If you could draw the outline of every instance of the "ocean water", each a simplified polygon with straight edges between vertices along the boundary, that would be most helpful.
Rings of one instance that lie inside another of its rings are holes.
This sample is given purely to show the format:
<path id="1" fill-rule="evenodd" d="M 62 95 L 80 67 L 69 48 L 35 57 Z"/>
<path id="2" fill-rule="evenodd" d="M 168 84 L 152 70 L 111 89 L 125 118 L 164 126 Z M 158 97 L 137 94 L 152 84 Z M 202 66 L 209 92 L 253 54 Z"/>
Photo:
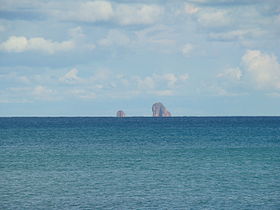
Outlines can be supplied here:
<path id="1" fill-rule="evenodd" d="M 280 209 L 280 117 L 183 117 L 161 118 L 82 118 L 0 118 L 0 209 L 182 209 Z"/>

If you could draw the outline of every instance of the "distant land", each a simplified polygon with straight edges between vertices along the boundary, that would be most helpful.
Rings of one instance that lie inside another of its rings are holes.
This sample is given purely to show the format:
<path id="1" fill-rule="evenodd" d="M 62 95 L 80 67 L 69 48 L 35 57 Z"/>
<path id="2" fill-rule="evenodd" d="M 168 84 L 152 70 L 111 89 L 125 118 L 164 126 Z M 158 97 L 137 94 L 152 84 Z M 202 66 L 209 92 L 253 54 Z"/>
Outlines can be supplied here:
<path id="1" fill-rule="evenodd" d="M 152 109 L 153 113 L 153 117 L 171 117 L 171 114 L 165 107 L 161 102 L 156 102 L 158 103 L 153 104 Z"/>
<path id="2" fill-rule="evenodd" d="M 171 114 L 161 102 L 157 102 L 152 105 L 152 111 L 153 115 L 151 116 L 156 117 L 171 117 Z M 118 112 L 117 110 L 116 117 L 124 117 L 126 116 L 124 111 L 120 110 Z"/>
<path id="3" fill-rule="evenodd" d="M 119 117 L 125 117 L 125 115 L 124 111 L 120 110 L 118 112 L 117 110 L 116 116 Z"/>

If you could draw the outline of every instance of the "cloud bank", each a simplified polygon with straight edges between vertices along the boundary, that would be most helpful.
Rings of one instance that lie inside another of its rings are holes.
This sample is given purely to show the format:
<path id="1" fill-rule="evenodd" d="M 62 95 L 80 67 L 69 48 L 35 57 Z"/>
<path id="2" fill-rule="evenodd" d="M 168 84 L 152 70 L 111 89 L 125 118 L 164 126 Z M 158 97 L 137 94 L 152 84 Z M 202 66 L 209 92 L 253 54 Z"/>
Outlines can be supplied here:
<path id="1" fill-rule="evenodd" d="M 59 8 L 55 11 L 50 11 L 50 14 L 54 16 L 63 20 L 79 21 L 86 22 L 113 22 L 117 24 L 124 25 L 152 24 L 159 19 L 163 12 L 163 8 L 157 5 L 145 4 L 137 4 L 133 3 L 127 4 L 112 3 L 109 1 L 90 1 L 86 2 L 83 2 L 75 8 L 71 8 L 69 12 Z"/>
<path id="2" fill-rule="evenodd" d="M 45 52 L 50 54 L 61 51 L 66 51 L 74 48 L 74 42 L 72 41 L 55 42 L 50 40 L 47 40 L 41 37 L 37 37 L 29 39 L 23 36 L 11 36 L 5 41 L 0 44 L 0 50 L 8 52 L 16 52 L 18 53 L 26 51 L 40 51 Z"/>
<path id="3" fill-rule="evenodd" d="M 269 54 L 264 53 L 258 50 L 248 50 L 244 55 L 242 58 L 246 70 L 250 75 L 259 88 L 273 88 L 280 89 L 280 65 L 275 55 Z"/>

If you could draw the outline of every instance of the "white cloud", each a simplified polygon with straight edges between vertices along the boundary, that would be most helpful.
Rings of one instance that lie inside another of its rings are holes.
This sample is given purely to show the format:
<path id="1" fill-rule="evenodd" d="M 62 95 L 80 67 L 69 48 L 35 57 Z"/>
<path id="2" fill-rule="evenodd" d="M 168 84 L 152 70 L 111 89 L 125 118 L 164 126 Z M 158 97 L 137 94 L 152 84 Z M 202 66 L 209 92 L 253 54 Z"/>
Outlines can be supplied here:
<path id="1" fill-rule="evenodd" d="M 169 87 L 171 87 L 175 85 L 178 80 L 178 78 L 172 73 L 167 73 L 169 74 L 165 74 L 162 76 L 164 80 L 166 80 Z"/>
<path id="2" fill-rule="evenodd" d="M 26 76 L 20 76 L 18 77 L 18 81 L 20 81 L 22 83 L 26 84 L 30 84 L 30 79 Z"/>
<path id="3" fill-rule="evenodd" d="M 71 40 L 75 45 L 76 48 L 88 50 L 92 50 L 96 48 L 96 45 L 94 43 L 88 42 L 89 41 L 85 38 L 87 37 L 83 30 L 80 26 L 76 26 L 78 27 L 72 28 L 69 31 L 69 35 L 70 35 L 72 39 Z"/>
<path id="4" fill-rule="evenodd" d="M 93 22 L 101 20 L 107 20 L 111 18 L 113 14 L 113 10 L 110 2 L 102 1 L 92 1 L 94 2 L 89 1 L 89 2 L 82 3 L 80 9 L 81 13 L 79 13 L 81 19 L 88 21 L 93 21 Z"/>
<path id="5" fill-rule="evenodd" d="M 167 73 L 149 74 L 142 76 L 120 74 L 112 72 L 106 69 L 95 70 L 91 75 L 85 76 L 74 67 L 63 74 L 59 73 L 61 71 L 53 70 L 51 72 L 39 74 L 31 75 L 27 72 L 26 76 L 22 73 L 18 75 L 14 73 L 0 75 L 0 80 L 8 80 L 9 86 L 11 87 L 3 98 L 9 100 L 13 98 L 25 98 L 30 101 L 45 100 L 62 100 L 73 97 L 77 99 L 90 100 L 100 97 L 107 97 L 124 98 L 134 97 L 138 95 L 171 96 L 177 94 L 181 94 L 181 91 L 189 77 L 187 73 L 177 74 L 171 72 Z M 71 84 L 69 85 L 62 85 L 64 84 Z"/>
<path id="6" fill-rule="evenodd" d="M 189 56 L 189 55 L 193 49 L 194 48 L 193 45 L 188 43 L 189 44 L 185 44 L 182 49 L 183 50 L 181 50 L 183 55 L 185 56 Z"/>
<path id="7" fill-rule="evenodd" d="M 50 14 L 64 20 L 80 21 L 89 22 L 114 22 L 118 24 L 124 25 L 145 24 L 149 24 L 153 23 L 158 20 L 158 19 L 162 13 L 162 8 L 156 5 L 140 4 L 132 4 L 134 3 L 124 4 L 112 3 L 109 1 L 89 1 L 81 3 L 74 8 L 66 10 L 61 8 L 55 11 L 50 10 Z"/>
<path id="8" fill-rule="evenodd" d="M 155 22 L 159 18 L 162 13 L 162 8 L 156 5 L 129 5 L 121 4 L 123 5 L 119 5 L 116 7 L 115 16 L 120 24 L 122 25 L 143 24 L 150 24 Z"/>
<path id="9" fill-rule="evenodd" d="M 28 40 L 28 44 L 27 49 L 34 50 L 41 50 L 49 53 L 53 53 L 59 51 L 63 51 L 71 49 L 74 47 L 74 43 L 72 41 L 54 42 L 49 40 L 45 40 L 44 38 L 37 37 L 39 38 L 32 38 Z"/>
<path id="10" fill-rule="evenodd" d="M 186 74 L 182 74 L 178 76 L 178 77 L 180 81 L 185 81 L 189 79 L 189 75 L 185 73 Z"/>
<path id="11" fill-rule="evenodd" d="M 170 52 L 174 52 L 174 53 L 179 50 L 176 44 L 177 42 L 176 38 L 177 36 L 176 31 L 172 28 L 168 26 L 162 25 L 155 25 L 157 26 L 153 26 L 142 29 L 135 32 L 134 33 L 136 36 L 136 40 L 135 38 L 134 42 L 132 41 L 134 47 L 141 47 L 145 46 L 147 49 L 170 53 Z"/>
<path id="12" fill-rule="evenodd" d="M 267 96 L 274 97 L 275 98 L 279 98 L 280 97 L 280 93 L 276 92 L 271 92 L 273 93 L 268 93 Z"/>
<path id="13" fill-rule="evenodd" d="M 88 79 L 91 81 L 101 81 L 99 82 L 105 81 L 110 79 L 112 74 L 110 70 L 106 69 L 101 69 L 97 70 L 91 78 Z"/>
<path id="14" fill-rule="evenodd" d="M 192 4 L 185 4 L 185 5 L 184 9 L 185 13 L 193 15 L 192 14 L 198 13 L 197 12 L 201 9 L 197 7 L 196 7 Z"/>
<path id="15" fill-rule="evenodd" d="M 157 91 L 152 91 L 151 93 L 155 95 L 162 96 L 171 96 L 175 93 L 171 90 L 161 90 Z"/>
<path id="16" fill-rule="evenodd" d="M 175 89 L 180 84 L 184 83 L 189 77 L 189 75 L 188 74 L 184 74 L 178 75 L 171 73 L 167 73 L 163 74 L 154 74 L 150 76 L 146 76 L 145 78 L 136 77 L 136 79 L 138 86 L 139 89 L 148 90 L 149 90 L 154 93 L 156 93 L 155 91 L 151 91 L 157 89 L 157 93 L 160 93 L 158 92 L 160 88 L 160 92 L 161 91 L 167 87 L 173 89 Z"/>
<path id="17" fill-rule="evenodd" d="M 9 0 L 5 1 L 2 1 L 1 4 L 1 9 L 9 10 L 22 9 L 40 8 L 41 5 L 42 7 L 42 3 L 40 1 L 34 0 Z"/>
<path id="18" fill-rule="evenodd" d="M 65 20 L 69 20 L 80 21 L 89 22 L 106 21 L 112 18 L 113 14 L 113 9 L 111 3 L 106 1 L 87 1 L 89 2 L 84 2 L 77 6 L 77 8 L 73 8 L 69 10 L 58 10 L 54 12 L 51 12 L 53 15 Z"/>
<path id="19" fill-rule="evenodd" d="M 88 92 L 90 93 L 87 93 L 80 95 L 80 98 L 85 99 L 95 99 L 96 98 L 96 94 L 92 92 Z"/>
<path id="20" fill-rule="evenodd" d="M 54 98 L 55 91 L 51 89 L 47 88 L 44 86 L 39 85 L 37 86 L 33 89 L 31 93 L 32 93 L 32 95 L 36 97 L 38 99 L 49 100 L 53 100 Z"/>
<path id="21" fill-rule="evenodd" d="M 106 69 L 101 69 L 96 71 L 90 76 L 86 77 L 82 77 L 78 76 L 79 71 L 75 68 L 73 68 L 58 79 L 59 82 L 69 84 L 77 86 L 75 87 L 82 86 L 93 87 L 97 89 L 102 89 L 107 83 L 107 86 L 109 81 L 115 79 L 112 75 L 110 71 Z"/>
<path id="22" fill-rule="evenodd" d="M 118 30 L 110 30 L 107 35 L 104 39 L 99 40 L 99 45 L 106 46 L 116 45 L 123 46 L 128 45 L 130 42 L 130 40 L 128 36 L 124 33 Z"/>
<path id="23" fill-rule="evenodd" d="M 34 96 L 35 95 L 40 95 L 38 96 L 49 94 L 53 92 L 52 90 L 45 88 L 47 87 L 40 86 L 36 86 L 33 91 Z"/>
<path id="24" fill-rule="evenodd" d="M 74 48 L 74 42 L 72 41 L 54 42 L 50 40 L 47 40 L 43 38 L 39 37 L 31 38 L 29 39 L 23 36 L 10 36 L 9 39 L 5 41 L 0 44 L 0 50 L 10 52 L 14 52 L 35 51 L 41 51 L 49 53 L 54 53 L 58 51 L 66 51 L 71 49 Z"/>
<path id="25" fill-rule="evenodd" d="M 280 87 L 280 65 L 276 57 L 277 56 L 267 54 L 262 52 L 258 50 L 248 50 L 242 58 L 242 60 L 245 66 L 246 70 L 250 75 L 256 83 L 258 87 L 263 88 L 275 88 L 279 89 Z"/>
<path id="26" fill-rule="evenodd" d="M 249 3 L 254 4 L 261 1 L 262 0 L 190 0 L 195 3 L 211 5 L 211 4 L 215 5 L 216 4 L 225 4 L 223 5 L 230 4 L 228 5 L 234 4 L 238 5 L 247 4 Z"/>
<path id="27" fill-rule="evenodd" d="M 242 73 L 240 69 L 238 68 L 231 68 L 227 69 L 223 72 L 217 75 L 218 78 L 223 78 L 235 80 L 240 80 L 242 76 Z"/>
<path id="28" fill-rule="evenodd" d="M 21 52 L 27 49 L 28 44 L 28 40 L 24 37 L 21 37 L 11 36 L 8 40 L 0 44 L 0 49 L 4 51 L 13 52 Z"/>
<path id="29" fill-rule="evenodd" d="M 173 88 L 181 82 L 181 83 L 184 82 L 189 79 L 189 75 L 188 74 L 184 74 L 178 75 L 171 73 L 165 73 L 167 74 L 159 75 L 155 75 L 155 77 L 157 77 L 161 79 L 162 80 L 167 82 L 167 86 L 170 88 Z"/>
<path id="30" fill-rule="evenodd" d="M 78 72 L 78 70 L 74 68 L 75 69 L 73 69 L 68 72 L 63 76 L 60 79 L 59 77 L 59 81 L 69 84 L 74 84 L 82 82 L 82 79 L 81 78 L 77 76 Z"/>
<path id="31" fill-rule="evenodd" d="M 70 36 L 74 39 L 81 39 L 85 37 L 85 35 L 81 27 L 79 26 L 74 28 L 71 28 L 69 31 Z"/>
<path id="32" fill-rule="evenodd" d="M 74 89 L 70 91 L 70 95 L 73 96 L 83 99 L 88 99 L 86 100 L 94 99 L 96 98 L 96 94 L 92 91 L 91 90 L 79 89 Z"/>
<path id="33" fill-rule="evenodd" d="M 137 79 L 138 87 L 141 89 L 154 89 L 156 84 L 155 85 L 155 81 L 154 78 L 153 78 L 149 76 L 145 77 L 144 79 L 138 78 Z"/>
<path id="34" fill-rule="evenodd" d="M 247 38 L 257 37 L 263 35 L 264 33 L 265 32 L 258 29 L 238 29 L 240 30 L 235 30 L 231 31 L 216 33 L 210 33 L 209 36 L 210 39 L 217 40 L 227 41 L 240 40 Z"/>
<path id="35" fill-rule="evenodd" d="M 227 26 L 231 23 L 231 19 L 230 19 L 228 14 L 226 11 L 222 10 L 217 10 L 213 11 L 204 11 L 199 13 L 198 16 L 198 20 L 197 18 L 198 23 L 205 27 L 222 27 Z"/>
<path id="36" fill-rule="evenodd" d="M 207 95 L 218 96 L 237 96 L 244 95 L 244 93 L 232 92 L 228 90 L 224 87 L 217 84 L 210 84 L 204 83 L 203 82 L 201 90 L 200 88 L 198 89 L 200 93 L 206 93 Z"/>
<path id="37" fill-rule="evenodd" d="M 164 74 L 163 77 L 166 81 L 168 81 L 169 86 L 173 86 L 177 84 L 179 82 L 184 82 L 189 79 L 189 75 L 187 73 L 183 74 L 178 74 L 178 75 L 171 73 L 166 73 L 168 74 Z"/>

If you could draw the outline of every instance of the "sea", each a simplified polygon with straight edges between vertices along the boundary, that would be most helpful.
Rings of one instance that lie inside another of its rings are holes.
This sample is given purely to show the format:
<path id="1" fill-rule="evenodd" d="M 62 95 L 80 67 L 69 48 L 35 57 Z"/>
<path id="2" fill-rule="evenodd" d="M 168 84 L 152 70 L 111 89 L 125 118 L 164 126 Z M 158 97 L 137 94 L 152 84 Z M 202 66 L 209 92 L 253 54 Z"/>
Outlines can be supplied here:
<path id="1" fill-rule="evenodd" d="M 172 117 L 168 118 L 136 117 L 117 118 L 113 117 L 6 117 L 0 119 L 0 210 L 19 209 L 68 209 L 119 209 L 123 210 L 136 209 L 268 209 L 280 209 L 280 117 Z"/>

